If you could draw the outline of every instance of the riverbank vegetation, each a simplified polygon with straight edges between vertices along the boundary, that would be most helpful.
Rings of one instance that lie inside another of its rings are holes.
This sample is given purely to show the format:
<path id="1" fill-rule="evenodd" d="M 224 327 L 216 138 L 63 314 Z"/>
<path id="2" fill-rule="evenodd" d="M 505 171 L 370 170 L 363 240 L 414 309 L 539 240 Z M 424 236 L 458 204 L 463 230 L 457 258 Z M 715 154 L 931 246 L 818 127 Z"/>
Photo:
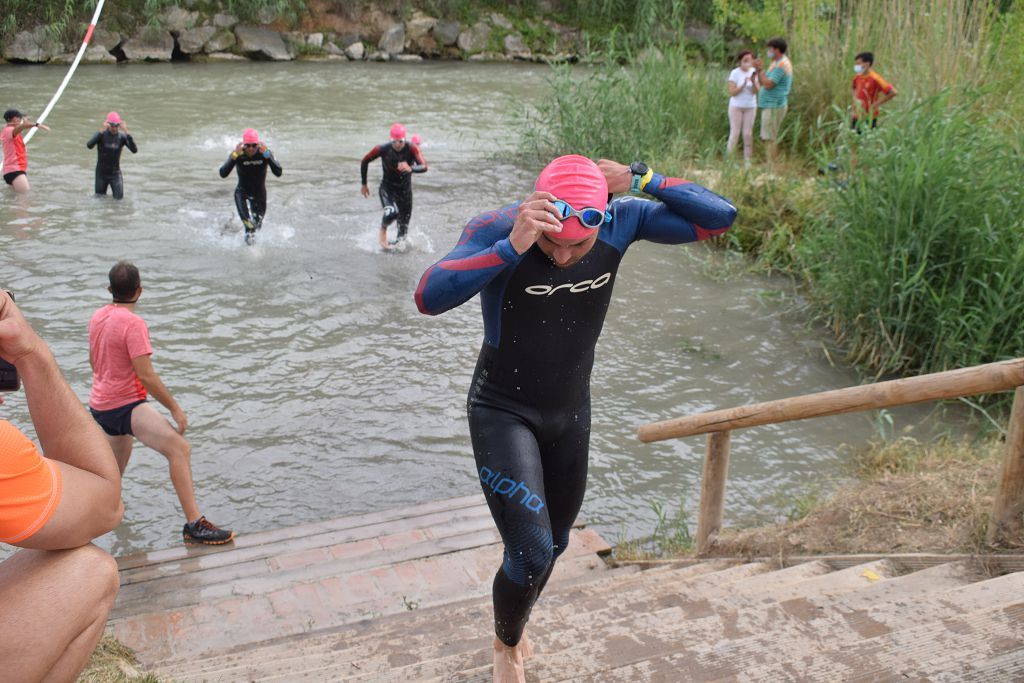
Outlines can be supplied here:
<path id="1" fill-rule="evenodd" d="M 723 157 L 727 132 L 725 77 L 731 67 L 725 52 L 697 54 L 685 45 L 610 61 L 590 71 L 561 66 L 551 74 L 551 96 L 518 118 L 527 154 L 541 159 L 572 150 L 597 158 L 644 159 L 657 169 L 701 181 L 733 200 L 740 209 L 739 221 L 723 242 L 752 254 L 760 266 L 791 273 L 804 282 L 815 312 L 835 333 L 850 361 L 871 375 L 923 373 L 1024 356 L 1024 306 L 1016 295 L 1024 284 L 1024 221 L 1021 185 L 1024 90 L 1006 85 L 1024 72 L 1024 3 L 978 3 L 971 0 L 826 0 L 716 0 L 714 22 L 721 35 L 741 35 L 743 45 L 761 52 L 767 37 L 786 36 L 795 73 L 790 109 L 781 142 L 786 157 L 773 167 L 748 170 Z M 859 135 L 849 129 L 853 56 L 863 50 L 875 51 L 877 69 L 898 88 L 900 96 L 886 107 L 879 129 Z"/>

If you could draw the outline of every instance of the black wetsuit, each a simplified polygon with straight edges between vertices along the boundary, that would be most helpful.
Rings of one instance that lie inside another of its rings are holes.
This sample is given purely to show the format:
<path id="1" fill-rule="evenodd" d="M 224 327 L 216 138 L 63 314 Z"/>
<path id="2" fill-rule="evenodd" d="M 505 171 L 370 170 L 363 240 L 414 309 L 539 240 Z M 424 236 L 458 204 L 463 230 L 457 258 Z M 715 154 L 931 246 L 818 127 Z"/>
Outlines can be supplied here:
<path id="1" fill-rule="evenodd" d="M 379 195 L 384 211 L 381 227 L 386 228 L 397 219 L 398 223 L 397 239 L 403 239 L 407 233 L 412 210 L 412 190 L 411 173 L 423 173 L 429 170 L 418 146 L 408 142 L 399 150 L 395 150 L 390 142 L 373 147 L 363 158 L 361 164 L 361 180 L 363 185 L 367 184 L 368 167 L 370 162 L 379 157 L 382 163 L 383 176 L 379 188 Z M 411 166 L 411 172 L 401 173 L 397 167 L 400 162 L 405 162 Z"/>
<path id="2" fill-rule="evenodd" d="M 505 544 L 504 562 L 494 578 L 493 591 L 496 635 L 508 646 L 515 645 L 559 555 L 567 548 L 570 530 L 583 502 L 587 474 L 590 430 L 590 379 L 595 347 L 604 322 L 620 260 L 630 244 L 641 239 L 667 244 L 690 242 L 720 234 L 732 224 L 737 211 L 728 201 L 697 185 L 681 180 L 654 175 L 646 190 L 662 203 L 625 196 L 608 205 L 613 219 L 602 226 L 593 248 L 573 266 L 559 269 L 536 244 L 520 256 L 509 241 L 518 205 L 480 215 L 467 225 L 455 250 L 424 273 L 415 297 L 422 313 L 437 314 L 459 305 L 480 293 L 485 333 L 467 401 L 468 418 L 477 471 L 487 503 Z"/>
<path id="3" fill-rule="evenodd" d="M 114 199 L 123 199 L 123 179 L 119 164 L 122 148 L 127 147 L 133 154 L 139 151 L 131 135 L 121 131 L 114 133 L 108 130 L 95 133 L 85 145 L 90 149 L 99 145 L 97 149 L 97 162 L 95 172 L 95 194 L 100 195 L 105 195 L 109 185 Z"/>
<path id="4" fill-rule="evenodd" d="M 237 154 L 233 152 L 219 169 L 220 176 L 225 179 L 235 168 L 238 182 L 234 194 L 237 211 L 248 232 L 253 232 L 260 227 L 266 211 L 266 190 L 265 183 L 268 166 L 276 177 L 281 177 L 283 169 L 268 149 L 265 153 L 257 153 L 250 157 L 244 151 Z"/>

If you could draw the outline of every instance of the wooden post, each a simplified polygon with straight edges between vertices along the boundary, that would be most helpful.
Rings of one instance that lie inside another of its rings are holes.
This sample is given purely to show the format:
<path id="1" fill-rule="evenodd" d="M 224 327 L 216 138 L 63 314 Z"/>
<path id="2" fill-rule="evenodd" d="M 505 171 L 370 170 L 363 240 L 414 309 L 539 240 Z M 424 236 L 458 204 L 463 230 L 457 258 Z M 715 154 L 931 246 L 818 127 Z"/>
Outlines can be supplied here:
<path id="1" fill-rule="evenodd" d="M 990 545 L 1005 545 L 1012 541 L 1019 542 L 1024 528 L 1022 517 L 1024 513 L 1024 385 L 1016 388 L 1006 439 L 1006 447 L 1001 476 L 988 531 L 988 541 Z"/>
<path id="2" fill-rule="evenodd" d="M 701 495 L 696 542 L 697 555 L 705 555 L 709 550 L 721 528 L 724 510 L 724 500 L 729 459 L 730 431 L 708 433 L 701 489 Z"/>

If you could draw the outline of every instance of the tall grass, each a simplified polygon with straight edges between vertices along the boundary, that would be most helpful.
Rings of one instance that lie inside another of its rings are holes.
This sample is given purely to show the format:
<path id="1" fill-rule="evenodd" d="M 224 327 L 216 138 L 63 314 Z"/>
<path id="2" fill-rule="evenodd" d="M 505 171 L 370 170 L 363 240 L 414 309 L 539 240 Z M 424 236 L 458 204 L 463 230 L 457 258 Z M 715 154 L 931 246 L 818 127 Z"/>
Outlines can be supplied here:
<path id="1" fill-rule="evenodd" d="M 645 159 L 653 163 L 696 157 L 723 148 L 728 131 L 725 82 L 726 71 L 689 64 L 682 50 L 677 49 L 625 66 L 609 63 L 600 67 L 575 68 L 567 66 L 557 67 L 549 78 L 550 96 L 533 110 L 519 111 L 519 124 L 527 154 L 539 159 L 569 152 L 622 160 Z"/>
<path id="2" fill-rule="evenodd" d="M 1024 227 L 1022 177 L 1024 162 L 1006 143 L 1005 135 L 984 125 L 972 101 L 945 93 L 916 103 L 907 111 L 887 116 L 879 130 L 860 136 L 850 133 L 839 149 L 838 163 L 849 175 L 824 187 L 824 210 L 806 229 L 800 255 L 816 304 L 856 363 L 877 373 L 923 373 L 1024 356 Z"/>

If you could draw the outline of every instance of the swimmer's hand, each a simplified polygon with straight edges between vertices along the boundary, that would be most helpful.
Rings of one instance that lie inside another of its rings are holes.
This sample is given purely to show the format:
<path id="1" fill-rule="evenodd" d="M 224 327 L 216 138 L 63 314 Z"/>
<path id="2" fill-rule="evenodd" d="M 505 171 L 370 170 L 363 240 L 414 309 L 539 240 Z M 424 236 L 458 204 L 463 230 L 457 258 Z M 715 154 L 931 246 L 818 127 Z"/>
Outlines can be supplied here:
<path id="1" fill-rule="evenodd" d="M 360 189 L 361 194 L 364 198 L 368 198 L 370 196 L 370 192 L 368 186 L 365 184 L 363 184 Z"/>
<path id="2" fill-rule="evenodd" d="M 625 192 L 629 189 L 632 178 L 632 174 L 628 166 L 608 159 L 601 159 L 596 163 L 599 169 L 605 177 L 608 187 L 608 193 L 615 194 Z"/>
<path id="3" fill-rule="evenodd" d="M 171 416 L 177 426 L 177 431 L 181 436 L 185 433 L 188 423 L 187 418 L 183 410 L 179 406 L 177 409 L 171 412 Z"/>
<path id="4" fill-rule="evenodd" d="M 544 233 L 551 233 L 555 238 L 562 229 L 561 221 L 557 218 L 558 212 L 553 203 L 556 197 L 548 192 L 535 192 L 520 204 L 512 230 L 509 236 L 509 240 L 516 252 L 523 255 L 540 237 Z"/>
<path id="5" fill-rule="evenodd" d="M 412 173 L 412 168 L 408 163 L 403 161 L 398 163 L 397 168 L 398 171 L 403 174 Z"/>
<path id="6" fill-rule="evenodd" d="M 18 361 L 45 347 L 44 343 L 30 326 L 10 296 L 5 291 L 0 291 L 0 357 L 17 367 Z"/>

